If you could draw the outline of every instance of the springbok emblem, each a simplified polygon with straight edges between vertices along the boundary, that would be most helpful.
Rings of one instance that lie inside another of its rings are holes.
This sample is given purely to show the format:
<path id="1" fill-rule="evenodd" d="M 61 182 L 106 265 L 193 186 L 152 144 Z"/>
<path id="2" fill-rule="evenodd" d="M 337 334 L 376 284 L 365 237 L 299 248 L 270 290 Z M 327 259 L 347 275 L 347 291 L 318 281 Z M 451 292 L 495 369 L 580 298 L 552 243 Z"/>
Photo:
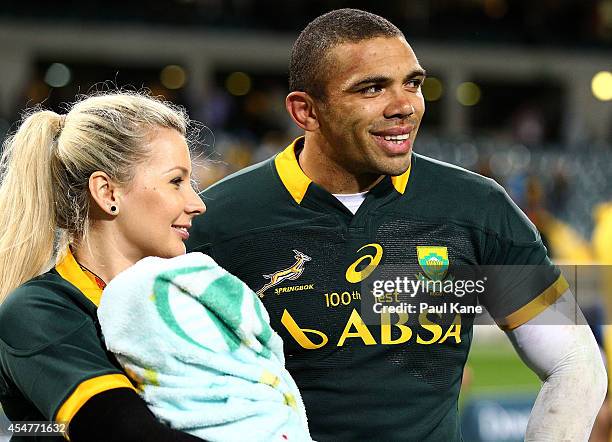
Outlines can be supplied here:
<path id="1" fill-rule="evenodd" d="M 269 279 L 269 282 L 256 292 L 259 297 L 263 298 L 265 290 L 277 285 L 286 280 L 295 280 L 303 273 L 304 262 L 311 261 L 311 257 L 297 250 L 293 249 L 295 256 L 296 262 L 289 267 L 267 275 L 263 275 L 264 278 Z"/>

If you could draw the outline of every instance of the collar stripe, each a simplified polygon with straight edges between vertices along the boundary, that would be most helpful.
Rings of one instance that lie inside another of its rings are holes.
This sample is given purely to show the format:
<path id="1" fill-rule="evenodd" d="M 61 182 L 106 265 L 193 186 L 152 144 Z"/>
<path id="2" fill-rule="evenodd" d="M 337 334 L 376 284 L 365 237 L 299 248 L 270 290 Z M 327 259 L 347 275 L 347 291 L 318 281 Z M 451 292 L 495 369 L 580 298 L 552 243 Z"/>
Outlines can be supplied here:
<path id="1" fill-rule="evenodd" d="M 99 305 L 103 290 L 98 285 L 93 277 L 89 277 L 81 268 L 72 254 L 69 247 L 64 256 L 55 268 L 62 278 L 68 281 L 76 287 L 97 307 Z"/>
<path id="2" fill-rule="evenodd" d="M 276 157 L 274 161 L 276 169 L 284 186 L 298 204 L 301 204 L 304 197 L 312 180 L 306 176 L 299 165 L 295 152 L 295 147 L 297 142 L 304 137 L 300 137 L 295 140 L 280 153 Z M 409 180 L 411 169 L 411 165 L 407 171 L 400 175 L 391 177 L 392 184 L 398 193 L 404 194 Z"/>
<path id="3" fill-rule="evenodd" d="M 394 187 L 397 191 L 398 192 L 403 195 L 405 192 L 408 182 L 410 175 L 411 169 L 411 165 L 410 165 L 407 171 L 400 175 L 391 177 L 391 180 Z"/>
<path id="4" fill-rule="evenodd" d="M 309 179 L 300 167 L 295 154 L 295 146 L 300 137 L 295 140 L 279 154 L 275 157 L 275 163 L 276 169 L 284 186 L 298 204 L 302 201 L 312 180 Z"/>

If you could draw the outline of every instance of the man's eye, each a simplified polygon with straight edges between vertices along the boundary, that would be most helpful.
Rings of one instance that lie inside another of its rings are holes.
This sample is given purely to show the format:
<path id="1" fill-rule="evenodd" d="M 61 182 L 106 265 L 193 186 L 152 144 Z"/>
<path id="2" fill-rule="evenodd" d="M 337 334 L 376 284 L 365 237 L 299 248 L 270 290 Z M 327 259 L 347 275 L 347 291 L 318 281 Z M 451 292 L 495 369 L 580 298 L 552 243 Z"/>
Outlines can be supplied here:
<path id="1" fill-rule="evenodd" d="M 175 178 L 170 182 L 175 185 L 180 185 L 181 182 L 183 182 L 183 178 L 181 177 L 176 177 L 178 178 Z"/>
<path id="2" fill-rule="evenodd" d="M 375 94 L 381 91 L 383 89 L 379 86 L 374 85 L 365 88 L 360 91 L 363 94 L 368 95 Z"/>
<path id="3" fill-rule="evenodd" d="M 415 88 L 419 88 L 423 83 L 423 79 L 411 79 L 413 80 L 409 80 L 407 84 L 410 87 Z"/>

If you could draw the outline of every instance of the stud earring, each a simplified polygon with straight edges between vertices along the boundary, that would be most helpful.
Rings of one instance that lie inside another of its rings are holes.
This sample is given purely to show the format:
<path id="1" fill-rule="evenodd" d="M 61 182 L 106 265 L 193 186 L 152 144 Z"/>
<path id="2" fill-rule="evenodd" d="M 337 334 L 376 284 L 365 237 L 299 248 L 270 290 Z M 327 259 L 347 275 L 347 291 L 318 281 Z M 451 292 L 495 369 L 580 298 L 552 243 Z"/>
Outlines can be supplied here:
<path id="1" fill-rule="evenodd" d="M 112 205 L 111 207 L 110 205 L 110 210 L 112 214 L 116 214 L 118 209 L 117 208 L 116 206 Z"/>

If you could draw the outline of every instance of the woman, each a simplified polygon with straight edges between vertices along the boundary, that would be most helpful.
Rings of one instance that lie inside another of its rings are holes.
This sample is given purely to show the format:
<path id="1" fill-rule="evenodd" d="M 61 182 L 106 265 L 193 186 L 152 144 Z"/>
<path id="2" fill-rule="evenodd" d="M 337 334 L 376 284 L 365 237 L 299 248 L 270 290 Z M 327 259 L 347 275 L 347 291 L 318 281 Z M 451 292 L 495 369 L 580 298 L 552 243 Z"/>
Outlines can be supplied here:
<path id="1" fill-rule="evenodd" d="M 167 103 L 136 93 L 119 93 L 90 97 L 74 104 L 66 116 L 47 111 L 34 112 L 25 119 L 14 136 L 7 140 L 1 162 L 2 180 L 0 191 L 0 300 L 5 299 L 0 308 L 0 398 L 4 411 L 12 421 L 52 421 L 65 424 L 72 441 L 183 441 L 200 439 L 171 429 L 157 420 L 137 393 L 113 356 L 105 350 L 95 312 L 103 289 L 116 275 L 146 256 L 172 257 L 185 253 L 184 241 L 192 219 L 206 210 L 190 183 L 190 156 L 185 137 L 190 122 L 183 111 Z M 58 258 L 54 267 L 44 274 L 56 251 Z"/>

